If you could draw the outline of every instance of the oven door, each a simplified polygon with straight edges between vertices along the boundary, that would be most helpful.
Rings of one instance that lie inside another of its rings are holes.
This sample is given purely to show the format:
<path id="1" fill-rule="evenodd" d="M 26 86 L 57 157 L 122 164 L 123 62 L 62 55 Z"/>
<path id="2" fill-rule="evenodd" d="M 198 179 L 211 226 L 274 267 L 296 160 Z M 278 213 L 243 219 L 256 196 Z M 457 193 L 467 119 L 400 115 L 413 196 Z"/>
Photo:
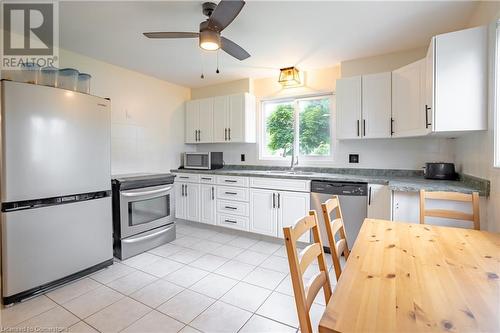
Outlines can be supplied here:
<path id="1" fill-rule="evenodd" d="M 211 165 L 210 157 L 210 153 L 185 153 L 184 158 L 184 167 L 190 169 L 210 169 Z"/>
<path id="2" fill-rule="evenodd" d="M 174 209 L 173 184 L 120 191 L 121 238 L 126 238 L 146 231 L 173 223 L 175 214 Z"/>

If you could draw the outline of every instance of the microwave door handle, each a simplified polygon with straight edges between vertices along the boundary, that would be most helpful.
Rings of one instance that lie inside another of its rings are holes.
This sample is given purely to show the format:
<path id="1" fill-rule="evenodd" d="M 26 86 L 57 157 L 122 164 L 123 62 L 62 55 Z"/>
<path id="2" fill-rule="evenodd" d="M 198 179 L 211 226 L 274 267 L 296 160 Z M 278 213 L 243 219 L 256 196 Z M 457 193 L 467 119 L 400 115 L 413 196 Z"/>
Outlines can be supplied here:
<path id="1" fill-rule="evenodd" d="M 121 191 L 121 195 L 125 196 L 126 197 L 134 197 L 150 195 L 162 193 L 170 191 L 172 188 L 172 186 L 168 186 L 166 187 L 165 187 L 153 190 L 137 192 L 129 191 Z"/>

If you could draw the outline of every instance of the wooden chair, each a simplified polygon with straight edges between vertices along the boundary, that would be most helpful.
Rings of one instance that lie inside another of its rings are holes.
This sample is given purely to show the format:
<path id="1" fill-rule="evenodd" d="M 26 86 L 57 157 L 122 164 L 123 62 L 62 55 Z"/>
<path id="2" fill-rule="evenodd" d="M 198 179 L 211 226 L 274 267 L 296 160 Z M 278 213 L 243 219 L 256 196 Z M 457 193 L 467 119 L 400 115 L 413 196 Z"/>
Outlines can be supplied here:
<path id="1" fill-rule="evenodd" d="M 292 284 L 295 297 L 295 301 L 301 330 L 302 333 L 309 333 L 313 332 L 309 313 L 310 308 L 320 289 L 323 288 L 326 303 L 328 303 L 332 293 L 325 257 L 319 231 L 317 216 L 315 211 L 310 211 L 308 216 L 301 219 L 293 226 L 283 228 L 288 259 L 291 275 Z M 296 242 L 307 230 L 312 230 L 314 242 L 298 253 Z M 306 270 L 317 258 L 320 271 L 310 281 L 305 287 L 304 285 L 303 276 Z"/>
<path id="2" fill-rule="evenodd" d="M 472 222 L 474 229 L 479 230 L 480 228 L 479 196 L 477 192 L 471 194 L 467 194 L 455 192 L 428 192 L 424 190 L 420 190 L 420 224 L 425 224 L 425 216 L 429 217 L 446 218 L 450 219 L 468 221 Z M 425 209 L 426 199 L 435 200 L 442 200 L 464 202 L 470 202 L 472 205 L 472 214 L 459 211 L 442 209 Z"/>
<path id="3" fill-rule="evenodd" d="M 323 218 L 330 246 L 330 249 L 337 280 L 339 280 L 342 270 L 340 262 L 340 257 L 343 252 L 346 261 L 350 253 L 346 238 L 346 234 L 343 221 L 343 217 L 338 196 L 334 195 L 331 199 L 322 204 Z M 339 241 L 334 240 L 337 233 L 339 233 Z M 332 211 L 335 217 L 332 221 L 331 219 Z"/>

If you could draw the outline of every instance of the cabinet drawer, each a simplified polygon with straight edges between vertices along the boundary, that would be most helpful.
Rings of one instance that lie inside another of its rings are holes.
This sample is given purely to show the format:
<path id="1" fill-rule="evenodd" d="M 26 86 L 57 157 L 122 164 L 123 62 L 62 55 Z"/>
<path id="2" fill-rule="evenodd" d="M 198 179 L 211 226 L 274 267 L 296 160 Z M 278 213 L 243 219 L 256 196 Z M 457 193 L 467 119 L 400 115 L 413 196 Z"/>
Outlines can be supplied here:
<path id="1" fill-rule="evenodd" d="M 244 217 L 226 214 L 220 214 L 219 212 L 217 219 L 217 225 L 218 225 L 235 229 L 243 230 L 248 231 L 249 221 L 248 217 Z"/>
<path id="2" fill-rule="evenodd" d="M 249 199 L 249 189 L 247 188 L 232 187 L 224 186 L 218 186 L 217 189 L 217 199 L 235 200 L 240 201 L 248 201 Z"/>
<path id="3" fill-rule="evenodd" d="M 223 185 L 236 186 L 244 187 L 248 187 L 249 182 L 248 177 L 228 176 L 217 176 L 217 184 Z"/>
<path id="4" fill-rule="evenodd" d="M 241 202 L 224 200 L 218 200 L 217 203 L 217 211 L 220 213 L 232 214 L 241 216 L 245 216 L 248 217 L 249 215 L 249 204 L 245 202 Z"/>
<path id="5" fill-rule="evenodd" d="M 250 187 L 255 188 L 269 189 L 276 190 L 294 191 L 303 192 L 310 192 L 310 180 L 303 180 L 280 178 L 263 178 L 252 177 L 250 180 Z"/>
<path id="6" fill-rule="evenodd" d="M 178 172 L 175 179 L 176 181 L 187 182 L 199 183 L 199 175 L 197 174 L 179 173 Z"/>
<path id="7" fill-rule="evenodd" d="M 212 175 L 207 175 L 201 174 L 200 176 L 199 174 L 200 183 L 211 184 L 215 184 L 216 176 Z"/>

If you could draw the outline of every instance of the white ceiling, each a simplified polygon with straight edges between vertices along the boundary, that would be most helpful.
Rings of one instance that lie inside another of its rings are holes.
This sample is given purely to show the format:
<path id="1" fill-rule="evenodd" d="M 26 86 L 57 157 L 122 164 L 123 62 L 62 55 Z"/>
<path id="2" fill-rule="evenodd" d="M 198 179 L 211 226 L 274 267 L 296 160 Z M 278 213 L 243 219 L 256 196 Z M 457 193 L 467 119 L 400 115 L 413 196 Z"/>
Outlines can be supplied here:
<path id="1" fill-rule="evenodd" d="M 198 24 L 205 19 L 201 12 L 202 1 L 185 1 L 95 2 L 60 2 L 60 34 L 62 47 L 79 53 L 188 87 L 196 87 L 248 77 L 265 77 L 277 75 L 278 68 L 294 65 L 304 70 L 332 66 L 342 61 L 419 47 L 427 44 L 432 35 L 462 28 L 476 7 L 478 2 L 425 1 L 421 2 L 376 2 L 248 1 L 240 14 L 227 29 L 223 31 L 223 35 L 244 47 L 252 56 L 241 62 L 220 51 L 221 74 L 215 74 L 216 57 L 214 52 L 202 52 L 196 39 L 162 40 L 150 40 L 142 36 L 143 31 L 198 31 Z M 205 79 L 200 79 L 203 59 Z"/>

